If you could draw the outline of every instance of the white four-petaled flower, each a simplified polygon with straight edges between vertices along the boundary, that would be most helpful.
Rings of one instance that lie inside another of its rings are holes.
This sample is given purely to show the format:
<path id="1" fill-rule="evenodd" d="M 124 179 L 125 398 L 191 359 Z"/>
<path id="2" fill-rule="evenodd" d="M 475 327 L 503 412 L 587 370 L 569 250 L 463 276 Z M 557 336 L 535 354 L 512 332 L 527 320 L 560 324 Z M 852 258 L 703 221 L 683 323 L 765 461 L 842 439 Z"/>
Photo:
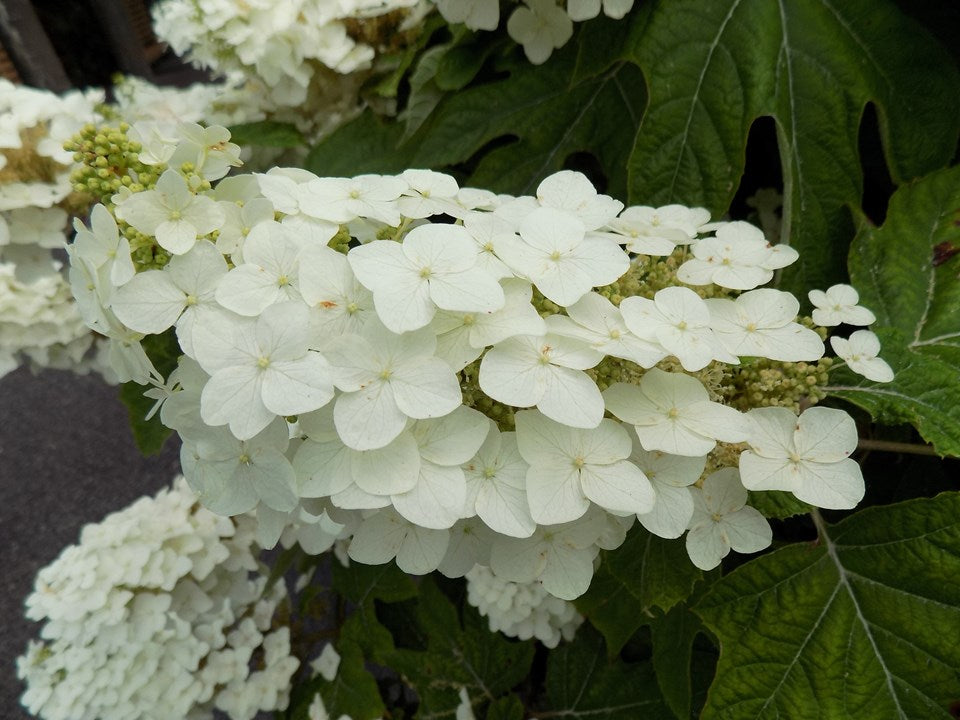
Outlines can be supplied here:
<path id="1" fill-rule="evenodd" d="M 894 378 L 893 370 L 887 362 L 877 356 L 880 350 L 880 342 L 876 334 L 868 330 L 858 330 L 851 334 L 847 340 L 836 336 L 830 338 L 831 345 L 838 356 L 843 359 L 851 370 L 875 382 L 891 382 Z"/>
<path id="2" fill-rule="evenodd" d="M 741 453 L 739 464 L 742 482 L 750 490 L 785 490 L 791 492 L 799 499 L 822 508 L 835 509 L 852 509 L 863 497 L 865 490 L 860 466 L 849 457 L 857 447 L 858 437 L 854 420 L 845 411 L 821 407 L 808 408 L 798 417 L 789 409 L 777 407 L 751 409 L 748 413 L 750 450 Z"/>

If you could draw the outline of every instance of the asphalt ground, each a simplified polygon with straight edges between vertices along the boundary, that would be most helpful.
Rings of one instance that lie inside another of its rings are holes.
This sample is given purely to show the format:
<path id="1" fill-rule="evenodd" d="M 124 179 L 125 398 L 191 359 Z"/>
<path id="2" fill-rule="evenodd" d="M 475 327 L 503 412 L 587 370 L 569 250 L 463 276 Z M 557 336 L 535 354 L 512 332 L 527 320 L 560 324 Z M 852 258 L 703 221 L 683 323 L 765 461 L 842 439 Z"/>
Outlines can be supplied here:
<path id="1" fill-rule="evenodd" d="M 29 639 L 38 635 L 40 625 L 23 617 L 23 602 L 31 591 L 37 571 L 54 560 L 67 545 L 77 542 L 81 527 L 126 506 L 142 495 L 152 494 L 171 481 L 180 468 L 176 438 L 169 439 L 161 455 L 144 459 L 136 448 L 129 430 L 126 411 L 117 396 L 117 388 L 106 385 L 98 375 L 79 376 L 63 371 L 48 371 L 35 375 L 23 367 L 0 380 L 0 557 L 4 561 L 0 579 L 0 720 L 26 720 L 30 717 L 18 703 L 23 687 L 16 677 L 15 660 L 24 650 Z"/>

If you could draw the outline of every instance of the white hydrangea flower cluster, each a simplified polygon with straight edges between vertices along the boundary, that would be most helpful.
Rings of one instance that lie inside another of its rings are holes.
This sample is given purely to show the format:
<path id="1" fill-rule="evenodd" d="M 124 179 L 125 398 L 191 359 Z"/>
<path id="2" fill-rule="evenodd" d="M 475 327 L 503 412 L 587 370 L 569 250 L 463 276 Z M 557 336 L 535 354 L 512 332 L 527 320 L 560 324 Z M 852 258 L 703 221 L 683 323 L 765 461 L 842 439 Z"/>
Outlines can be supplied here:
<path id="1" fill-rule="evenodd" d="M 21 699 L 29 711 L 47 720 L 166 718 L 212 718 L 215 707 L 234 720 L 251 720 L 258 711 L 286 708 L 291 678 L 300 662 L 290 654 L 289 627 L 272 628 L 273 613 L 287 592 L 281 582 L 265 593 L 267 578 L 256 561 L 255 522 L 249 515 L 228 519 L 203 509 L 182 477 L 153 497 L 144 497 L 127 508 L 83 529 L 79 544 L 67 547 L 53 563 L 41 570 L 26 604 L 28 618 L 44 622 L 40 641 L 31 643 L 25 655 L 17 659 L 18 675 L 29 686 Z"/>
<path id="2" fill-rule="evenodd" d="M 555 597 L 546 591 L 540 583 L 516 583 L 504 580 L 485 567 L 477 566 L 466 574 L 467 586 L 467 601 L 488 619 L 490 630 L 523 640 L 535 638 L 549 648 L 557 647 L 561 639 L 571 641 L 584 619 L 571 602 Z"/>
<path id="3" fill-rule="evenodd" d="M 573 36 L 573 22 L 580 22 L 597 17 L 601 12 L 609 18 L 621 19 L 633 8 L 634 0 L 523 0 L 517 2 L 507 21 L 507 30 L 511 38 L 523 46 L 526 57 L 532 64 L 542 64 L 549 58 L 553 51 L 563 46 Z M 449 23 L 462 23 L 472 30 L 496 30 L 500 21 L 500 0 L 434 0 L 440 13 Z"/>
<path id="4" fill-rule="evenodd" d="M 263 106 L 262 97 L 242 76 L 232 76 L 225 80 L 217 82 L 194 83 L 186 87 L 158 86 L 136 76 L 124 76 L 117 81 L 113 88 L 114 101 L 112 108 L 126 123 L 149 122 L 173 124 L 188 122 L 229 126 L 266 119 L 266 110 Z"/>
<path id="5" fill-rule="evenodd" d="M 270 111 L 306 105 L 328 116 L 358 111 L 358 87 L 374 64 L 378 53 L 420 23 L 428 7 L 422 0 L 290 0 L 279 5 L 272 0 L 165 0 L 152 7 L 154 33 L 188 61 L 222 76 L 248 78 L 259 93 L 261 109 Z"/>
<path id="6" fill-rule="evenodd" d="M 98 119 L 97 105 L 103 101 L 102 91 L 72 92 L 63 95 L 21 86 L 0 78 L 0 378 L 26 361 L 34 368 L 49 367 L 85 372 L 98 366 L 95 354 L 87 355 L 94 339 L 74 307 L 62 264 L 52 252 L 64 247 L 67 240 L 68 219 L 76 204 L 70 179 L 71 154 L 63 150 L 63 143 L 84 123 Z"/>
<path id="7" fill-rule="evenodd" d="M 556 598 L 574 599 L 588 588 L 599 551 L 619 547 L 634 518 L 663 538 L 687 537 L 693 563 L 713 568 L 730 549 L 755 552 L 771 542 L 765 519 L 743 508 L 745 490 L 789 490 L 802 500 L 826 508 L 852 508 L 864 494 L 862 474 L 850 456 L 858 442 L 853 420 L 839 409 L 764 407 L 744 412 L 724 403 L 725 379 L 757 362 L 810 364 L 825 354 L 820 334 L 798 321 L 799 303 L 789 292 L 757 287 L 798 256 L 791 248 L 766 244 L 758 230 L 742 222 L 708 224 L 707 211 L 676 206 L 626 208 L 574 171 L 562 171 L 543 180 L 534 196 L 514 197 L 459 187 L 454 177 L 426 170 L 409 170 L 396 176 L 322 177 L 292 168 L 220 179 L 237 160 L 224 128 L 189 129 L 181 142 L 192 148 L 189 172 L 163 171 L 154 186 L 115 194 L 112 212 L 99 206 L 71 249 L 75 288 L 85 319 L 110 337 L 118 374 L 153 387 L 163 422 L 182 436 L 184 473 L 206 507 L 225 516 L 257 510 L 265 544 L 277 541 L 289 519 L 317 550 L 350 536 L 349 557 L 368 565 L 395 561 L 406 572 L 462 576 L 479 564 L 511 583 L 539 583 Z M 158 333 L 175 333 L 184 356 L 170 378 L 160 378 L 138 341 Z M 653 279 L 670 262 L 677 263 L 658 287 Z M 133 263 L 126 237 L 138 237 Z"/>

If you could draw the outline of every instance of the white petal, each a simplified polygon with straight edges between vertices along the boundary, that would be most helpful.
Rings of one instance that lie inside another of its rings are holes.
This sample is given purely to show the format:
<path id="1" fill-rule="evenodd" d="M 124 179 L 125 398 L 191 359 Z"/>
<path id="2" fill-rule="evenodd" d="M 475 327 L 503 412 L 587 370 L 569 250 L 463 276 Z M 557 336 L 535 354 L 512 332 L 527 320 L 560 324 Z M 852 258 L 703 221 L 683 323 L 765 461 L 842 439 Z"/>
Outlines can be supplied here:
<path id="1" fill-rule="evenodd" d="M 581 471 L 581 482 L 584 494 L 592 501 L 601 507 L 615 513 L 644 513 L 650 511 L 654 505 L 655 495 L 650 483 L 641 470 L 628 461 L 623 460 L 609 465 L 586 465 Z"/>
<path id="2" fill-rule="evenodd" d="M 803 412 L 797 422 L 795 436 L 796 451 L 802 458 L 821 462 L 837 462 L 850 456 L 857 446 L 858 436 L 856 425 L 851 416 L 844 411 L 825 407 L 812 407 Z"/>
<path id="3" fill-rule="evenodd" d="M 850 509 L 855 507 L 864 496 L 865 488 L 861 470 L 859 464 L 849 458 L 838 462 L 827 463 L 807 462 L 802 463 L 801 480 L 798 488 L 793 491 L 797 498 L 816 506 L 828 509 Z"/>
<path id="4" fill-rule="evenodd" d="M 741 553 L 755 553 L 769 547 L 772 542 L 772 530 L 768 522 L 760 512 L 751 507 L 745 507 L 740 510 L 723 517 L 721 524 L 724 532 L 732 549 Z"/>
<path id="5" fill-rule="evenodd" d="M 474 268 L 450 274 L 431 276 L 429 283 L 431 299 L 438 307 L 449 310 L 485 312 L 493 312 L 504 307 L 505 300 L 503 290 L 495 278 L 480 269 Z"/>
<path id="6" fill-rule="evenodd" d="M 545 589 L 554 596 L 566 600 L 574 600 L 588 590 L 593 574 L 593 558 L 590 552 L 583 550 L 576 550 L 557 544 L 552 547 L 547 559 L 546 567 L 541 575 L 540 579 Z"/>
<path id="7" fill-rule="evenodd" d="M 420 454 L 426 459 L 438 465 L 451 466 L 459 466 L 474 456 L 485 440 L 490 428 L 489 420 L 477 410 L 465 406 L 461 406 L 445 417 L 417 422 L 412 431 L 418 443 Z"/>
<path id="8" fill-rule="evenodd" d="M 286 416 L 312 411 L 321 407 L 332 399 L 334 392 L 325 360 L 317 353 L 309 352 L 298 360 L 272 362 L 264 373 L 262 388 L 262 397 L 264 405 L 277 415 Z"/>
<path id="9" fill-rule="evenodd" d="M 353 560 L 364 564 L 381 565 L 393 559 L 403 544 L 410 529 L 409 525 L 392 510 L 383 510 L 365 520 L 355 532 L 348 548 L 349 557 Z"/>
<path id="10" fill-rule="evenodd" d="M 205 385 L 201 397 L 201 415 L 205 423 L 216 426 L 229 423 L 231 432 L 241 440 L 251 438 L 268 425 L 276 416 L 264 406 L 261 397 L 262 374 L 258 368 L 250 366 L 235 366 L 217 371 Z"/>
<path id="11" fill-rule="evenodd" d="M 359 391 L 342 395 L 337 398 L 334 413 L 337 431 L 345 444 L 356 450 L 368 450 L 385 446 L 400 434 L 407 422 L 406 416 L 398 409 L 391 390 L 387 384 L 378 381 Z"/>
<path id="12" fill-rule="evenodd" d="M 545 382 L 542 396 L 536 406 L 544 415 L 569 426 L 581 428 L 595 428 L 603 418 L 604 406 L 603 398 L 595 382 L 582 371 L 569 369 L 564 367 L 550 366 L 544 376 Z"/>
<path id="13" fill-rule="evenodd" d="M 692 517 L 694 508 L 691 490 L 687 487 L 675 487 L 653 481 L 656 492 L 656 498 L 652 510 L 646 513 L 638 514 L 638 520 L 646 529 L 657 536 L 670 539 L 680 537 L 686 529 Z"/>
<path id="14" fill-rule="evenodd" d="M 434 529 L 446 529 L 452 527 L 459 518 L 466 494 L 466 486 L 462 469 L 458 467 L 443 467 L 425 460 L 421 464 L 418 482 L 412 490 L 391 496 L 392 505 L 403 517 L 419 526 Z"/>
<path id="15" fill-rule="evenodd" d="M 404 572 L 416 575 L 422 575 L 436 570 L 445 555 L 449 542 L 449 531 L 421 528 L 413 526 L 404 540 L 396 556 L 397 566 Z"/>
<path id="16" fill-rule="evenodd" d="M 461 404 L 462 398 L 460 387 L 454 374 L 448 365 L 438 358 L 422 358 L 417 365 L 407 365 L 402 368 L 398 368 L 388 382 L 393 392 L 396 404 L 405 415 L 420 419 L 438 417 L 448 414 Z"/>
<path id="17" fill-rule="evenodd" d="M 552 464 L 533 465 L 527 470 L 526 481 L 527 496 L 532 518 L 539 524 L 557 524 L 578 519 L 586 512 L 590 504 L 581 487 L 580 473 L 571 462 L 556 461 Z"/>
<path id="18" fill-rule="evenodd" d="M 338 440 L 331 442 L 317 442 L 307 439 L 297 450 L 293 464 L 297 476 L 298 494 L 305 498 L 326 497 L 341 492 L 351 484 L 351 454 L 349 449 Z"/>
<path id="19" fill-rule="evenodd" d="M 159 334 L 174 324 L 186 306 L 186 297 L 183 291 L 175 285 L 169 272 L 150 270 L 136 275 L 125 285 L 118 289 L 111 304 L 111 308 L 122 323 L 136 332 L 150 334 Z"/>
<path id="20" fill-rule="evenodd" d="M 418 481 L 421 462 L 419 449 L 413 435 L 403 431 L 394 441 L 382 448 L 364 451 L 351 451 L 351 474 L 358 487 L 367 492 L 377 495 L 391 495 L 406 492 L 414 488 Z"/>
<path id="21" fill-rule="evenodd" d="M 739 465 L 741 480 L 744 486 L 750 490 L 783 490 L 795 492 L 801 487 L 801 470 L 799 466 L 786 458 L 769 458 L 760 456 L 745 450 L 740 456 Z"/>
<path id="22" fill-rule="evenodd" d="M 718 523 L 712 522 L 707 522 L 690 530 L 686 537 L 686 549 L 691 560 L 694 565 L 704 571 L 710 570 L 718 566 L 723 558 L 729 553 L 729 546 L 723 537 Z"/>
<path id="23" fill-rule="evenodd" d="M 282 295 L 276 277 L 261 267 L 251 264 L 245 264 L 231 270 L 220 282 L 216 291 L 216 300 L 224 307 L 243 316 L 257 316 L 267 307 L 277 301 Z"/>

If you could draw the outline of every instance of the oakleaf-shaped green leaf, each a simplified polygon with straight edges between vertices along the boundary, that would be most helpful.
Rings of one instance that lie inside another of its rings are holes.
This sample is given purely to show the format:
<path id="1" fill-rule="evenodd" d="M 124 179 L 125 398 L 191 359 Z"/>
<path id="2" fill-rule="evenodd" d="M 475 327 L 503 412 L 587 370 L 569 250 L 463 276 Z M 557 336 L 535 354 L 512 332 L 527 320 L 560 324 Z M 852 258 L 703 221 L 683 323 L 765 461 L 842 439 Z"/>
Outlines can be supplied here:
<path id="1" fill-rule="evenodd" d="M 691 683 L 691 661 L 694 639 L 703 629 L 700 619 L 691 612 L 689 604 L 681 603 L 676 605 L 667 613 L 650 620 L 651 638 L 653 649 L 652 662 L 658 684 L 666 702 L 680 720 L 684 720 L 690 717 L 692 700 Z"/>
<path id="2" fill-rule="evenodd" d="M 603 553 L 600 565 L 587 592 L 575 601 L 577 608 L 603 635 L 611 656 L 619 652 L 637 629 L 654 618 L 653 607 L 666 611 L 688 596 L 702 573 L 690 561 L 685 549 L 683 539 L 667 540 L 654 535 L 637 525 L 628 533 L 626 541 L 617 549 Z"/>
<path id="3" fill-rule="evenodd" d="M 864 226 L 855 238 L 849 257 L 850 279 L 860 293 L 860 302 L 878 315 L 874 330 L 882 341 L 881 355 L 896 372 L 892 383 L 875 383 L 843 369 L 831 373 L 830 393 L 863 407 L 882 422 L 910 422 L 942 454 L 960 455 L 960 269 L 960 255 L 950 254 L 960 247 L 960 167 L 933 174 L 898 190 L 891 199 L 885 223 L 880 227 Z"/>
<path id="4" fill-rule="evenodd" d="M 691 563 L 682 538 L 671 540 L 661 538 L 636 525 L 629 533 L 623 545 L 615 550 L 606 554 L 604 558 L 611 572 L 631 593 L 640 603 L 641 608 L 658 607 L 666 612 L 676 603 L 688 597 L 695 583 L 703 574 Z"/>
<path id="5" fill-rule="evenodd" d="M 575 606 L 604 637 L 609 655 L 613 656 L 619 653 L 630 638 L 650 617 L 644 613 L 640 600 L 630 592 L 624 583 L 614 576 L 606 562 L 602 562 L 595 573 L 587 592 L 574 601 Z"/>
<path id="6" fill-rule="evenodd" d="M 776 123 L 784 181 L 784 225 L 782 237 L 801 252 L 801 260 L 784 273 L 785 286 L 798 292 L 839 279 L 852 227 L 847 208 L 860 206 L 862 184 L 858 150 L 858 129 L 866 102 L 876 103 L 889 171 L 897 183 L 944 166 L 954 154 L 960 122 L 960 77 L 951 57 L 925 30 L 898 10 L 892 0 L 665 0 L 655 5 L 634 43 L 633 57 L 647 77 L 650 99 L 629 164 L 631 202 L 649 204 L 675 202 L 706 206 L 716 215 L 727 210 L 744 170 L 745 146 L 751 124 L 759 117 L 772 116 Z"/>
<path id="7" fill-rule="evenodd" d="M 403 128 L 399 123 L 375 120 L 368 112 L 315 145 L 306 162 L 307 169 L 324 174 L 375 172 L 393 172 L 406 167 L 448 169 L 471 160 L 476 163 L 468 183 L 500 192 L 531 194 L 544 177 L 562 168 L 570 156 L 581 151 L 594 154 L 608 174 L 606 191 L 621 198 L 626 195 L 625 159 L 630 152 L 646 99 L 643 77 L 635 65 L 621 60 L 598 75 L 576 76 L 578 43 L 574 40 L 542 66 L 532 66 L 518 51 L 502 62 L 501 77 L 459 91 L 443 98 L 410 138 L 403 138 Z M 492 143 L 499 146 L 482 154 Z"/>
<path id="8" fill-rule="evenodd" d="M 527 675 L 533 658 L 534 649 L 531 641 L 512 641 L 497 633 L 491 632 L 487 624 L 472 607 L 464 607 L 462 626 L 456 608 L 428 577 L 421 583 L 417 617 L 427 640 L 427 649 L 422 651 L 399 648 L 381 655 L 377 661 L 397 671 L 417 693 L 420 700 L 417 718 L 453 718 L 460 701 L 459 690 L 465 688 L 473 704 L 486 703 L 505 694 Z"/>
<path id="9" fill-rule="evenodd" d="M 720 640 L 721 656 L 703 715 L 704 720 L 715 718 L 764 718 L 872 720 L 950 720 L 949 704 L 960 697 L 960 530 L 960 493 L 953 492 L 893 505 L 866 509 L 831 527 L 818 518 L 819 544 L 794 544 L 749 562 L 715 584 L 695 609 Z"/>
<path id="10" fill-rule="evenodd" d="M 318 675 L 306 683 L 294 687 L 288 709 L 284 716 L 288 720 L 309 720 L 309 708 L 318 692 L 320 693 L 329 716 L 335 718 L 346 715 L 355 720 L 379 720 L 384 716 L 385 709 L 375 678 L 365 667 L 363 651 L 355 636 L 362 626 L 351 619 L 344 625 L 336 646 L 341 658 L 334 681 L 328 681 Z"/>
<path id="11" fill-rule="evenodd" d="M 546 690 L 549 709 L 536 716 L 548 717 L 581 718 L 593 720 L 674 720 L 674 715 L 664 702 L 649 663 L 627 663 L 618 658 L 608 659 L 602 638 L 588 626 L 582 626 L 573 643 L 565 643 L 550 653 L 547 667 Z"/>
<path id="12" fill-rule="evenodd" d="M 334 561 L 332 565 L 332 587 L 347 600 L 356 605 L 355 611 L 348 621 L 357 627 L 352 637 L 361 647 L 368 658 L 376 658 L 393 650 L 393 639 L 388 631 L 376 618 L 375 600 L 396 602 L 417 596 L 417 588 L 411 578 L 398 569 L 394 563 L 373 566 L 353 563 L 347 568 Z"/>

